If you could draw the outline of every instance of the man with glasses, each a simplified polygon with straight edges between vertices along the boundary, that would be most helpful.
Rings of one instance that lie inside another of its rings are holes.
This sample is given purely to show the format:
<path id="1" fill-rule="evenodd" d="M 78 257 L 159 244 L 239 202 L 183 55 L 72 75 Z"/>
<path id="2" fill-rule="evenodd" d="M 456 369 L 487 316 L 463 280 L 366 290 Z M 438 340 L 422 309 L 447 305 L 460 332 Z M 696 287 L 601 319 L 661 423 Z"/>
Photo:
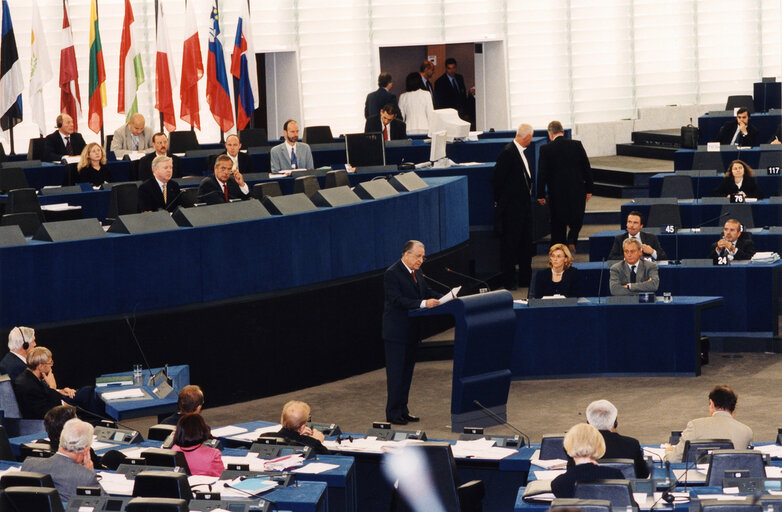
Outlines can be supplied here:
<path id="1" fill-rule="evenodd" d="M 414 368 L 416 352 L 420 337 L 416 320 L 408 317 L 408 310 L 420 308 L 430 308 L 439 305 L 440 294 L 435 293 L 426 283 L 420 268 L 425 258 L 425 247 L 420 241 L 410 240 L 404 244 L 401 259 L 388 268 L 384 275 L 384 309 L 382 327 L 382 335 L 384 340 L 387 382 L 387 395 L 386 420 L 400 426 L 420 419 L 410 413 L 408 407 L 408 397 Z"/>

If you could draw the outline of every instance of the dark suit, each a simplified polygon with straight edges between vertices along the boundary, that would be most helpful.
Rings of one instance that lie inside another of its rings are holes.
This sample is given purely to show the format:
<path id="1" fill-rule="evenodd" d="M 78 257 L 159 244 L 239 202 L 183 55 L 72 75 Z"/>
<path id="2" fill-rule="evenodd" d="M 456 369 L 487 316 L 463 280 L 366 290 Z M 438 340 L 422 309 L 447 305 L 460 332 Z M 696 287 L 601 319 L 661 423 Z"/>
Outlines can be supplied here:
<path id="1" fill-rule="evenodd" d="M 177 412 L 165 418 L 164 420 L 160 421 L 160 424 L 177 426 L 179 419 L 184 415 L 178 412 Z"/>
<path id="2" fill-rule="evenodd" d="M 239 172 L 243 174 L 252 172 L 252 158 L 249 154 L 243 153 L 241 151 L 237 154 L 238 168 Z M 216 160 L 219 155 L 213 155 L 209 157 L 207 165 L 207 170 L 212 171 L 214 170 Z M 227 155 L 227 153 L 223 153 L 221 154 Z"/>
<path id="3" fill-rule="evenodd" d="M 285 439 L 292 445 L 305 446 L 311 447 L 316 454 L 322 454 L 327 455 L 331 452 L 317 439 L 310 436 L 302 435 L 297 432 L 283 427 L 277 432 L 264 434 L 260 437 L 281 437 Z"/>
<path id="4" fill-rule="evenodd" d="M 438 109 L 447 108 L 452 108 L 458 111 L 463 120 L 466 116 L 467 92 L 463 75 L 457 73 L 454 78 L 458 88 L 458 91 L 452 84 L 446 72 L 441 77 L 436 80 L 434 86 L 434 108 Z"/>
<path id="5" fill-rule="evenodd" d="M 364 113 L 365 119 L 375 115 L 378 115 L 381 109 L 387 104 L 392 104 L 396 108 L 398 114 L 397 97 L 383 87 L 380 87 L 376 90 L 368 94 L 365 101 L 365 109 Z"/>
<path id="6" fill-rule="evenodd" d="M 593 177 L 588 157 L 580 141 L 567 139 L 563 136 L 559 136 L 540 148 L 538 168 L 537 199 L 545 198 L 547 188 L 551 228 L 551 243 L 576 244 L 583 221 L 587 195 L 593 193 Z"/>
<path id="7" fill-rule="evenodd" d="M 63 395 L 48 386 L 43 380 L 39 379 L 29 370 L 25 370 L 13 381 L 13 386 L 22 417 L 26 419 L 43 419 L 46 413 L 53 407 L 61 405 L 63 399 Z"/>
<path id="8" fill-rule="evenodd" d="M 514 142 L 510 142 L 499 154 L 494 168 L 492 182 L 495 207 L 495 227 L 500 237 L 501 245 L 501 266 L 504 287 L 512 289 L 516 287 L 514 271 L 515 265 L 519 264 L 518 285 L 524 287 L 530 283 L 531 272 L 532 246 L 531 212 L 532 170 L 527 174 L 522 158 Z"/>
<path id="9" fill-rule="evenodd" d="M 555 497 L 560 498 L 574 498 L 575 486 L 577 482 L 598 480 L 603 479 L 624 479 L 622 472 L 616 468 L 596 465 L 591 463 L 579 464 L 567 469 L 565 473 L 555 478 L 551 483 L 551 490 Z"/>
<path id="10" fill-rule="evenodd" d="M 652 260 L 653 261 L 668 259 L 667 255 L 662 248 L 656 235 L 640 231 L 641 242 L 652 247 L 657 252 L 657 258 Z M 612 260 L 618 260 L 624 258 L 622 245 L 625 239 L 629 238 L 629 234 L 626 230 L 625 232 L 615 237 L 613 245 L 607 259 Z M 642 257 L 646 258 L 646 254 Z"/>
<path id="11" fill-rule="evenodd" d="M 621 435 L 617 433 L 606 430 L 600 430 L 606 445 L 606 451 L 603 458 L 608 459 L 618 459 L 620 458 L 633 460 L 637 478 L 647 478 L 649 475 L 649 470 L 638 440 L 631 437 Z"/>
<path id="12" fill-rule="evenodd" d="M 529 296 L 536 298 L 541 298 L 545 296 L 560 295 L 567 297 L 574 297 L 578 296 L 578 272 L 576 268 L 571 267 L 564 270 L 561 281 L 554 283 L 552 280 L 552 273 L 551 269 L 547 268 L 537 271 L 534 278 Z"/>
<path id="13" fill-rule="evenodd" d="M 394 118 L 389 125 L 389 139 L 393 140 L 406 139 L 406 125 L 403 121 Z M 381 132 L 383 131 L 382 121 L 379 114 L 370 117 L 366 120 L 364 133 Z"/>
<path id="14" fill-rule="evenodd" d="M 152 162 L 157 155 L 155 152 L 153 152 L 145 155 L 145 156 L 138 160 L 138 180 L 145 181 L 153 177 L 152 168 Z M 180 158 L 175 155 L 166 155 L 172 158 L 172 163 L 173 169 L 172 178 L 181 178 L 182 176 L 180 164 L 181 166 Z"/>
<path id="15" fill-rule="evenodd" d="M 754 177 L 745 174 L 742 180 L 742 185 L 740 189 L 736 184 L 732 176 L 727 176 L 720 182 L 719 186 L 712 191 L 712 196 L 723 197 L 735 195 L 740 191 L 744 193 L 746 197 L 761 199 L 764 197 L 762 190 L 759 187 Z"/>
<path id="16" fill-rule="evenodd" d="M 9 376 L 12 383 L 25 369 L 27 364 L 13 352 L 8 352 L 0 361 L 0 374 L 7 375 Z"/>
<path id="17" fill-rule="evenodd" d="M 416 351 L 420 339 L 417 321 L 408 317 L 408 311 L 419 308 L 424 299 L 440 297 L 426 283 L 421 270 L 415 271 L 416 281 L 410 274 L 402 261 L 399 260 L 386 270 L 384 277 L 384 309 L 382 323 L 382 336 L 384 340 L 385 350 L 387 382 L 387 397 L 386 416 L 387 420 L 397 419 L 409 414 L 407 403 L 414 368 Z"/>
<path id="18" fill-rule="evenodd" d="M 723 124 L 718 134 L 717 139 L 722 145 L 730 145 L 738 126 L 738 121 L 734 119 Z M 748 123 L 747 126 L 747 134 L 743 136 L 740 132 L 736 140 L 736 145 L 743 146 L 758 146 L 757 136 L 758 138 L 758 130 L 753 125 Z"/>
<path id="19" fill-rule="evenodd" d="M 215 176 L 208 176 L 201 181 L 198 191 L 198 201 L 210 204 L 220 204 L 225 202 L 224 194 L 221 186 L 218 182 Z M 245 200 L 250 198 L 250 194 L 244 194 L 235 180 L 231 177 L 227 182 L 228 194 L 229 199 L 240 199 Z"/>
<path id="20" fill-rule="evenodd" d="M 750 260 L 755 253 L 757 253 L 751 233 L 746 233 L 742 232 L 737 240 L 733 244 L 736 248 L 736 252 L 732 260 Z M 716 250 L 717 246 L 717 241 L 711 245 L 709 256 L 716 262 L 719 255 Z"/>
<path id="21" fill-rule="evenodd" d="M 60 161 L 66 153 L 65 144 L 59 130 L 56 130 L 45 137 L 45 144 L 44 161 Z M 86 144 L 81 134 L 74 131 L 71 135 L 72 156 L 77 156 L 81 154 Z"/>
<path id="22" fill-rule="evenodd" d="M 181 201 L 180 190 L 179 184 L 172 179 L 166 185 L 166 201 L 164 201 L 162 190 L 156 179 L 153 177 L 143 182 L 138 189 L 138 212 L 155 211 L 159 209 L 166 209 L 169 211 L 173 211 Z"/>
<path id="23" fill-rule="evenodd" d="M 22 471 L 37 472 L 51 475 L 53 482 L 63 504 L 67 504 L 70 499 L 76 494 L 76 489 L 83 486 L 98 487 L 99 484 L 95 473 L 63 454 L 55 454 L 49 458 L 29 457 L 22 464 Z"/>

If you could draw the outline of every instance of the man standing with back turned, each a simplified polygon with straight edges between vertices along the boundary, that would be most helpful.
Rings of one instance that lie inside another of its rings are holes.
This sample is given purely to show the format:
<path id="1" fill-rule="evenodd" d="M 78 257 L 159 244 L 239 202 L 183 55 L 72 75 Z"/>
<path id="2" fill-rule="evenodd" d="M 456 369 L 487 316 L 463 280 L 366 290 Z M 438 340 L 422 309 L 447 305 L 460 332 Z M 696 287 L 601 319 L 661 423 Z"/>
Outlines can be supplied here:
<path id="1" fill-rule="evenodd" d="M 408 407 L 408 397 L 414 368 L 417 346 L 420 340 L 417 321 L 408 317 L 408 311 L 419 308 L 430 308 L 438 305 L 440 295 L 435 293 L 426 283 L 420 268 L 425 258 L 425 247 L 420 241 L 410 240 L 404 244 L 401 259 L 388 268 L 384 275 L 384 308 L 382 330 L 385 348 L 387 391 L 386 420 L 400 426 L 420 419 L 410 413 Z"/>

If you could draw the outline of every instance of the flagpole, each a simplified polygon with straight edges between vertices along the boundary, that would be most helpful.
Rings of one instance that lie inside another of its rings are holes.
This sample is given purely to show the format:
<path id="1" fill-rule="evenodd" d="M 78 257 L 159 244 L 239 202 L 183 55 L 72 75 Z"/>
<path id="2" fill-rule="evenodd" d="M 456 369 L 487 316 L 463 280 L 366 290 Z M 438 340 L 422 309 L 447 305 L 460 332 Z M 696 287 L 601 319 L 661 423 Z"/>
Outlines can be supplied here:
<path id="1" fill-rule="evenodd" d="M 104 122 L 101 115 L 101 119 L 100 136 L 101 146 L 103 147 L 105 146 L 104 127 Z M 95 5 L 96 17 L 99 21 L 99 7 L 98 2 L 99 1 L 95 0 Z M 96 32 L 96 38 L 97 36 L 97 30 Z M 100 84 L 97 86 L 100 87 Z"/>
<path id="2" fill-rule="evenodd" d="M 10 155 L 15 155 L 14 136 L 14 132 L 13 127 L 12 125 L 9 129 L 10 145 Z"/>
<path id="3" fill-rule="evenodd" d="M 159 21 L 158 18 L 158 6 L 159 0 L 154 0 L 155 14 L 155 23 L 156 33 L 157 35 Z M 164 114 L 159 111 L 159 125 L 160 127 L 159 132 L 164 133 Z M 157 81 L 157 76 L 156 79 Z"/>

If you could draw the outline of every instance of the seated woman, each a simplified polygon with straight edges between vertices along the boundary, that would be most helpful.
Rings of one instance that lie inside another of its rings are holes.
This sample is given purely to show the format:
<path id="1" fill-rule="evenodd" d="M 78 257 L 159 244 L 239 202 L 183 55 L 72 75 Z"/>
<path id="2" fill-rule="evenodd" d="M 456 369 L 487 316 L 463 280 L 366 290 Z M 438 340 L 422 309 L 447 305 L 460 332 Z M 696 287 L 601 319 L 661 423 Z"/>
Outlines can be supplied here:
<path id="1" fill-rule="evenodd" d="M 575 465 L 567 469 L 565 473 L 555 478 L 551 483 L 551 489 L 555 497 L 562 498 L 574 498 L 576 482 L 589 481 L 604 479 L 625 479 L 622 473 L 618 468 L 599 466 L 597 460 L 603 456 L 606 448 L 604 438 L 596 428 L 586 423 L 581 423 L 572 427 L 564 437 L 564 448 L 567 453 L 574 461 Z"/>
<path id="2" fill-rule="evenodd" d="M 577 269 L 571 267 L 574 259 L 566 245 L 560 243 L 552 245 L 549 251 L 549 270 L 541 270 L 536 273 L 533 285 L 533 292 L 531 296 L 535 298 L 541 298 L 545 296 L 560 295 L 568 297 L 577 297 L 578 279 Z"/>
<path id="3" fill-rule="evenodd" d="M 174 435 L 174 444 L 171 449 L 183 452 L 192 475 L 219 476 L 225 471 L 220 451 L 215 448 L 209 447 L 202 444 L 211 438 L 211 431 L 200 414 L 192 412 L 181 417 L 177 425 Z"/>
<path id="4" fill-rule="evenodd" d="M 745 197 L 761 199 L 764 197 L 762 191 L 758 186 L 750 166 L 741 160 L 734 160 L 728 167 L 723 180 L 717 188 L 712 192 L 712 196 L 722 197 L 723 196 L 730 197 L 736 195 L 741 195 Z"/>
<path id="5" fill-rule="evenodd" d="M 90 183 L 94 186 L 100 186 L 104 183 L 113 181 L 111 172 L 106 163 L 106 155 L 102 147 L 97 143 L 89 143 L 82 152 L 79 163 L 77 165 L 75 175 L 74 173 L 72 183 Z"/>

